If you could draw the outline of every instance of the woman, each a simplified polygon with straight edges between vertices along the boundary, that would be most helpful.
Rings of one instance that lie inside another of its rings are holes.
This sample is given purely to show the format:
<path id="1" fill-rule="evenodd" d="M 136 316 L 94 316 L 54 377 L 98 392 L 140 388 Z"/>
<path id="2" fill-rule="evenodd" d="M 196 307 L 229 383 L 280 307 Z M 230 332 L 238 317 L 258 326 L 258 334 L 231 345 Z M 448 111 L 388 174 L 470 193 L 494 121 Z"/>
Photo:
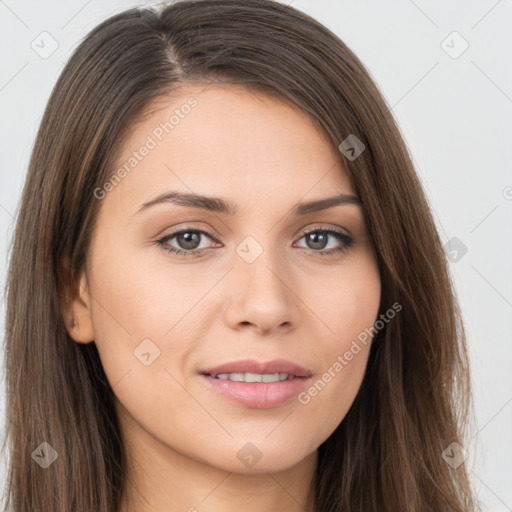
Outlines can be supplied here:
<path id="1" fill-rule="evenodd" d="M 134 9 L 115 15 L 94 29 L 75 51 L 52 92 L 35 144 L 18 217 L 9 274 L 6 347 L 8 443 L 11 458 L 6 507 L 16 511 L 84 511 L 255 510 L 464 512 L 477 510 L 464 463 L 464 435 L 470 403 L 469 372 L 464 333 L 440 241 L 425 196 L 391 112 L 361 62 L 342 41 L 319 23 L 295 9 L 270 0 L 184 0 L 158 10 Z"/>

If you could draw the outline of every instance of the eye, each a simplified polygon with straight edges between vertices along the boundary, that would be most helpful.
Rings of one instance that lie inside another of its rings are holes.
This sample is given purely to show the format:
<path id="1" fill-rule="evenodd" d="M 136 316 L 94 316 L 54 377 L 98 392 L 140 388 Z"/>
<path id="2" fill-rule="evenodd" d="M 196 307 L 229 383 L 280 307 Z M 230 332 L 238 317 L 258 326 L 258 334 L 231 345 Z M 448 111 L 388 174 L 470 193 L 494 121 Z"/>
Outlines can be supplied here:
<path id="1" fill-rule="evenodd" d="M 354 241 L 353 237 L 339 230 L 329 227 L 311 230 L 303 234 L 301 238 L 305 238 L 306 240 L 307 248 L 312 249 L 314 253 L 322 255 L 334 255 L 348 250 L 353 245 Z M 329 242 L 329 238 L 338 240 L 339 244 L 337 247 L 325 249 Z"/>
<path id="2" fill-rule="evenodd" d="M 194 256 L 206 249 L 204 248 L 199 248 L 201 238 L 205 236 L 209 238 L 213 239 L 213 235 L 206 231 L 197 229 L 186 228 L 167 235 L 156 242 L 158 245 L 168 252 L 174 254 L 188 256 Z M 179 243 L 183 248 L 168 246 L 168 242 L 176 237 L 178 245 Z"/>
<path id="3" fill-rule="evenodd" d="M 354 241 L 353 237 L 343 232 L 331 227 L 325 227 L 311 230 L 303 234 L 299 240 L 305 238 L 307 246 L 302 248 L 310 249 L 315 255 L 328 256 L 338 254 L 347 250 L 353 245 Z M 204 230 L 188 228 L 185 228 L 165 236 L 157 241 L 157 244 L 169 253 L 189 257 L 193 257 L 212 249 L 212 247 L 201 247 L 201 239 L 205 237 L 215 240 L 214 235 Z M 326 248 L 329 244 L 331 238 L 338 241 L 338 246 Z M 182 247 L 176 247 L 170 244 L 172 239 L 176 239 L 176 243 Z"/>

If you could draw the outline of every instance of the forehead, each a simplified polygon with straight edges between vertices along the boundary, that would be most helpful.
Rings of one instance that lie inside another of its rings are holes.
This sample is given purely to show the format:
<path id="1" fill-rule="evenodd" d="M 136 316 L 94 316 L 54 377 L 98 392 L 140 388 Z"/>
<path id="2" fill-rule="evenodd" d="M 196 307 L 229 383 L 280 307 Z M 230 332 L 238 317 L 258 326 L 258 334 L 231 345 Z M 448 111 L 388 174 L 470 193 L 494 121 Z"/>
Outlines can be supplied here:
<path id="1" fill-rule="evenodd" d="M 112 170 L 116 178 L 105 198 L 104 203 L 116 202 L 118 207 L 133 214 L 142 204 L 168 190 L 233 198 L 235 202 L 256 206 L 263 204 L 296 202 L 301 199 L 331 196 L 335 193 L 354 193 L 353 189 L 337 149 L 308 115 L 287 101 L 240 87 L 214 84 L 190 86 L 151 103 L 125 134 L 121 154 Z"/>

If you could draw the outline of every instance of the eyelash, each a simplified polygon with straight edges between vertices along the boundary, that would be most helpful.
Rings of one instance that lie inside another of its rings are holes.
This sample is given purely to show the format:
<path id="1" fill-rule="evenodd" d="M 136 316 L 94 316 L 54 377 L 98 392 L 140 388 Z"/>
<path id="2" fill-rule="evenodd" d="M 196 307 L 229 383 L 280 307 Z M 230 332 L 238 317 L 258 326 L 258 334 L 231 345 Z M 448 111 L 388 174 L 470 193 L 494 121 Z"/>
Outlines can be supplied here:
<path id="1" fill-rule="evenodd" d="M 345 252 L 354 244 L 354 238 L 342 232 L 330 227 L 326 227 L 324 228 L 317 228 L 304 233 L 302 235 L 299 240 L 312 233 L 326 233 L 335 236 L 343 244 L 336 249 L 322 250 L 315 251 L 317 250 L 309 249 L 314 253 L 324 257 L 334 256 Z M 174 248 L 175 247 L 169 248 L 166 244 L 168 241 L 180 234 L 190 232 L 198 233 L 209 237 L 214 240 L 216 240 L 212 233 L 201 229 L 191 228 L 184 228 L 167 235 L 156 241 L 157 245 L 163 248 L 166 252 L 177 255 L 182 255 L 186 257 L 192 257 L 197 256 L 202 252 L 210 250 L 208 249 L 204 249 L 186 250 Z M 304 250 L 308 248 L 300 248 Z"/>

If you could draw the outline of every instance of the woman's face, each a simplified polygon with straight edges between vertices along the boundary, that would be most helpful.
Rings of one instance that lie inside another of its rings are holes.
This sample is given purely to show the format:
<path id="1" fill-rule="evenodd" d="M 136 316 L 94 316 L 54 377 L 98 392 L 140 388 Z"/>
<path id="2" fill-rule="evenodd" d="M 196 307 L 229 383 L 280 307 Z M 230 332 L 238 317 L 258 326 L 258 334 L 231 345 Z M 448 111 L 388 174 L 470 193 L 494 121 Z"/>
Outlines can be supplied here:
<path id="1" fill-rule="evenodd" d="M 131 445 L 154 451 L 159 458 L 175 453 L 201 463 L 237 473 L 275 471 L 288 468 L 311 455 L 342 421 L 357 394 L 365 372 L 370 343 L 352 344 L 377 318 L 381 289 L 375 253 L 364 220 L 362 208 L 356 201 L 312 207 L 306 204 L 342 195 L 356 196 L 338 152 L 304 113 L 278 100 L 238 88 L 219 86 L 185 88 L 169 102 L 160 102 L 128 135 L 113 178 L 94 194 L 102 204 L 89 251 L 87 275 L 82 275 L 82 303 L 73 307 L 80 327 L 71 334 L 79 342 L 95 341 L 107 376 L 115 394 L 122 428 Z M 276 359 L 289 361 L 289 366 L 233 367 L 216 372 L 233 374 L 232 379 L 257 380 L 262 373 L 266 382 L 240 382 L 205 376 L 211 368 L 248 359 L 264 364 Z M 275 373 L 294 375 L 294 379 L 272 382 Z M 306 370 L 301 378 L 295 364 Z"/>

